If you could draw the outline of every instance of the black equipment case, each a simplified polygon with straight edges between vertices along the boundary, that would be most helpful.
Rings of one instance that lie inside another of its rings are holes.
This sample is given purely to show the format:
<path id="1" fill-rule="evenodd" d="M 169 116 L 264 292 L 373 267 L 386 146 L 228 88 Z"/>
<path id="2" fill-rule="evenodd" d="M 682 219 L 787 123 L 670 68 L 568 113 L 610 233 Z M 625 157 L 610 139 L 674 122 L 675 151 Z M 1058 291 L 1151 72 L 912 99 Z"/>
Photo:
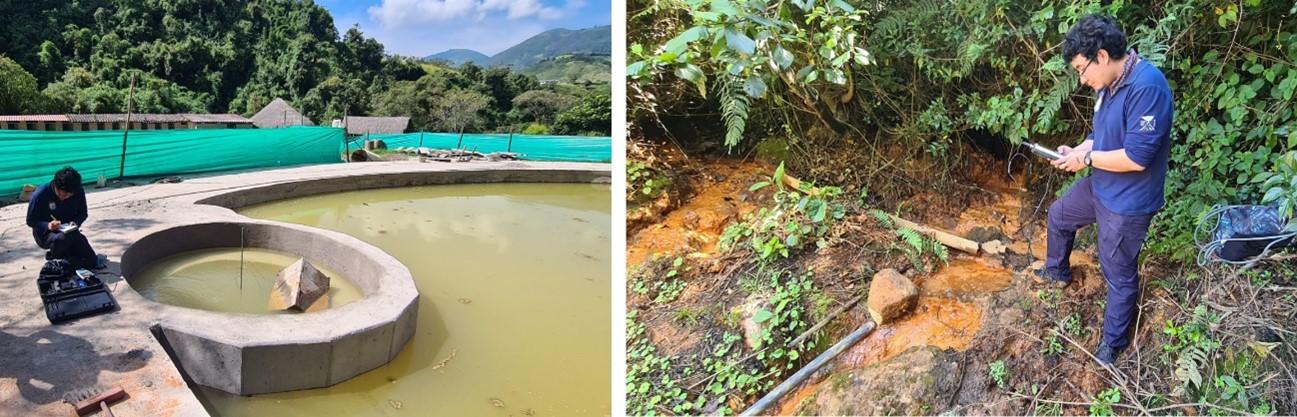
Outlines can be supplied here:
<path id="1" fill-rule="evenodd" d="M 40 276 L 37 281 L 40 294 L 49 321 L 56 324 L 80 318 L 118 310 L 118 305 L 102 281 L 86 270 L 76 270 L 64 260 L 49 260 L 41 270 Z"/>

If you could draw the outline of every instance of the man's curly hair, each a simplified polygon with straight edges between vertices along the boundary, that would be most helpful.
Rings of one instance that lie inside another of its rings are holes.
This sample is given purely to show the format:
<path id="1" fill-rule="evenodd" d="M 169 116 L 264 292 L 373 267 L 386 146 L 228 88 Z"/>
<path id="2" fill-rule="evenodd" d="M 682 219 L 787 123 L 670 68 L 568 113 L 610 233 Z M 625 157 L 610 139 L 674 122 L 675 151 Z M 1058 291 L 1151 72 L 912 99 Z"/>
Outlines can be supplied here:
<path id="1" fill-rule="evenodd" d="M 1100 49 L 1107 51 L 1111 59 L 1120 59 L 1126 56 L 1128 43 L 1126 35 L 1122 31 L 1112 16 L 1091 14 L 1082 17 L 1066 34 L 1064 40 L 1063 57 L 1065 61 L 1070 61 L 1079 55 L 1091 60 L 1095 60 Z"/>
<path id="2" fill-rule="evenodd" d="M 52 182 L 54 187 L 65 192 L 80 192 L 82 189 L 82 177 L 73 167 L 66 166 L 58 171 L 57 171 Z"/>

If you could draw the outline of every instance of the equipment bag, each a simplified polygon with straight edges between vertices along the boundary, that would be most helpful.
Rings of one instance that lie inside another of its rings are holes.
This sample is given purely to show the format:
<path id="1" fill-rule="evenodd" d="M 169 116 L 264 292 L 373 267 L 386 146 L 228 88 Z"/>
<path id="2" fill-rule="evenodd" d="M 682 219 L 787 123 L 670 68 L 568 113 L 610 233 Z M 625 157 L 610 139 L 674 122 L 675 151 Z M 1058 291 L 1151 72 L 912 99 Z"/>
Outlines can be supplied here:
<path id="1" fill-rule="evenodd" d="M 1204 265 L 1218 258 L 1224 262 L 1239 263 L 1292 245 L 1297 232 L 1288 226 L 1288 219 L 1282 218 L 1276 205 L 1231 205 L 1229 206 L 1216 206 L 1203 217 L 1195 234 L 1195 239 L 1201 248 L 1198 263 Z M 1204 243 L 1201 234 L 1205 226 L 1211 223 L 1212 219 L 1216 220 L 1213 228 L 1207 234 L 1210 240 Z"/>
<path id="2" fill-rule="evenodd" d="M 40 270 L 38 279 L 42 281 L 48 281 L 57 280 L 70 277 L 75 274 L 76 267 L 66 259 L 54 259 L 47 260 Z"/>

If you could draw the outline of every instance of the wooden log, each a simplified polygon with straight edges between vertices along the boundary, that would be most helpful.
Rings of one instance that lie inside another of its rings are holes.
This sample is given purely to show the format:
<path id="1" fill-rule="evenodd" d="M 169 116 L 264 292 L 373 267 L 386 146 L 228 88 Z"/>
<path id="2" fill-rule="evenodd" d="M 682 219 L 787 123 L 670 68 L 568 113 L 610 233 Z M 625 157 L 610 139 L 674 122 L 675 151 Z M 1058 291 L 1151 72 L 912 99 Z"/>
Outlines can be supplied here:
<path id="1" fill-rule="evenodd" d="M 975 255 L 979 253 L 980 246 L 977 242 L 943 231 L 922 225 L 888 214 L 898 226 L 908 227 L 922 234 L 926 235 L 951 248 Z"/>
<path id="2" fill-rule="evenodd" d="M 782 178 L 782 181 L 786 186 L 803 193 L 814 196 L 818 196 L 820 194 L 820 190 L 814 187 L 810 187 L 806 190 L 802 190 L 801 187 L 802 182 L 798 179 L 785 173 Z"/>
<path id="3" fill-rule="evenodd" d="M 975 255 L 979 253 L 980 245 L 976 242 L 953 234 L 905 220 L 895 216 L 889 215 L 898 225 L 911 228 L 923 234 L 928 236 L 949 247 Z M 801 189 L 802 182 L 798 179 L 785 173 L 782 178 L 782 182 L 787 186 L 809 195 L 816 196 L 820 194 L 820 189 L 813 187 L 809 187 L 805 190 Z"/>

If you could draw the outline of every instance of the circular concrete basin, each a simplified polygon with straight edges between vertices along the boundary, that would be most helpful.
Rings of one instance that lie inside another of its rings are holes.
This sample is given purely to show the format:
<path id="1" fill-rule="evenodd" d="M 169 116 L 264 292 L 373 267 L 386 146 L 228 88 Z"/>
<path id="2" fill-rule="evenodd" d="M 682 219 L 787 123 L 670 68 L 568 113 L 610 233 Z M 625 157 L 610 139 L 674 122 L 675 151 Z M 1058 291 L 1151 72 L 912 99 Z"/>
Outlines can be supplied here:
<path id="1" fill-rule="evenodd" d="M 210 248 L 241 246 L 279 251 L 311 259 L 347 277 L 363 294 L 359 300 L 320 312 L 290 315 L 257 315 L 199 310 L 152 302 L 133 292 L 123 292 L 123 296 L 138 297 L 159 311 L 159 321 L 151 328 L 183 373 L 194 382 L 235 394 L 246 395 L 330 386 L 390 362 L 414 333 L 418 294 L 408 269 L 389 255 L 357 239 L 339 233 L 295 225 L 256 221 L 189 224 L 160 230 L 137 241 L 121 257 L 121 272 L 127 281 L 154 261 L 179 253 Z"/>

